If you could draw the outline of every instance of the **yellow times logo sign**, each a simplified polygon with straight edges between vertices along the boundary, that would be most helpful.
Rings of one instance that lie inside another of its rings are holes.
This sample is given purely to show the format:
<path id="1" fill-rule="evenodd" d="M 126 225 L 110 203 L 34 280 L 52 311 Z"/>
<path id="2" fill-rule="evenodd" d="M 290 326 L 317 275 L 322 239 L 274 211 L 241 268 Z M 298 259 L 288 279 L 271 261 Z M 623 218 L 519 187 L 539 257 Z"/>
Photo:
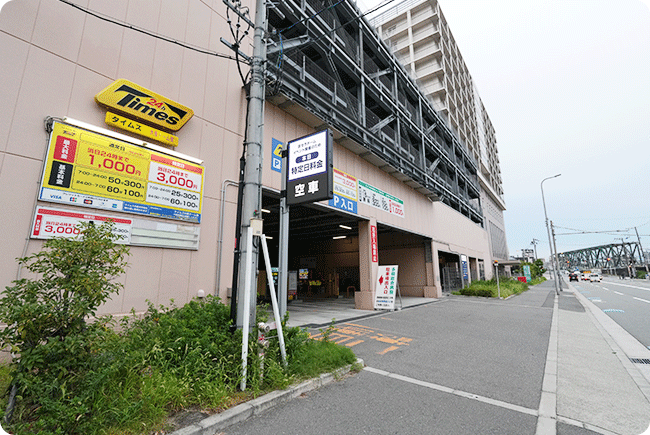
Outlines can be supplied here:
<path id="1" fill-rule="evenodd" d="M 124 79 L 120 79 L 110 85 L 95 96 L 95 100 L 101 105 L 111 108 L 126 115 L 130 115 L 138 119 L 171 131 L 178 131 L 194 114 L 193 110 L 181 104 Z"/>

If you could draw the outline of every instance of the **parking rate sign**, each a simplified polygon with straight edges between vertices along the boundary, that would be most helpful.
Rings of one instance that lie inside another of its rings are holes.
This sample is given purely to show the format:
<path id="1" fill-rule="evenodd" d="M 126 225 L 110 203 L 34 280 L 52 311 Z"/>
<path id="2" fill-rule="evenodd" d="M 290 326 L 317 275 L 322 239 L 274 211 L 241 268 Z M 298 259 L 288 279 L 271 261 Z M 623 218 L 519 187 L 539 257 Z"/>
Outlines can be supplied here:
<path id="1" fill-rule="evenodd" d="M 287 181 L 287 205 L 315 202 L 333 198 L 333 189 L 332 132 L 328 129 L 317 133 L 290 141 L 287 145 L 288 150 Z"/>

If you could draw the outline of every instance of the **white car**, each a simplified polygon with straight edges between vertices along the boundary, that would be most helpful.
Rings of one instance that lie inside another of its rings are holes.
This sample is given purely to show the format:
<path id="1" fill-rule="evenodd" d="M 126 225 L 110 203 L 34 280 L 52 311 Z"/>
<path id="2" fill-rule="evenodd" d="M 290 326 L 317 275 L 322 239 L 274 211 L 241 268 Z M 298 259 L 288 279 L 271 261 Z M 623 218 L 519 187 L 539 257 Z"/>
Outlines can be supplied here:
<path id="1" fill-rule="evenodd" d="M 592 282 L 601 282 L 602 278 L 600 274 L 590 274 L 589 277 L 589 281 Z"/>

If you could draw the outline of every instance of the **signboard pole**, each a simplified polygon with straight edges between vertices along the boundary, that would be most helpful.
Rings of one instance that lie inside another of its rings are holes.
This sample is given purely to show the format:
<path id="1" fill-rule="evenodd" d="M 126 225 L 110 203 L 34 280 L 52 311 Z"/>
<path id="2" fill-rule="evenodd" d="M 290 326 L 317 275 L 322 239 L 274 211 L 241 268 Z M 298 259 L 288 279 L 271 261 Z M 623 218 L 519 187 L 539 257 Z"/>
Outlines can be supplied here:
<path id="1" fill-rule="evenodd" d="M 273 280 L 270 262 L 266 240 L 266 236 L 262 234 L 260 240 L 262 244 L 263 252 L 271 297 L 272 305 L 278 336 L 283 365 L 287 367 L 286 352 L 282 328 L 281 319 L 278 307 L 278 303 Z"/>
<path id="2" fill-rule="evenodd" d="M 289 207 L 287 204 L 287 188 L 286 173 L 288 164 L 287 159 L 288 153 L 284 145 L 282 153 L 282 172 L 279 227 L 279 254 L 278 252 L 279 264 L 278 291 L 280 311 L 280 316 L 284 317 L 287 311 L 288 281 L 288 256 L 289 222 Z"/>
<path id="3" fill-rule="evenodd" d="M 243 302 L 242 307 L 243 315 L 243 319 L 249 319 L 250 311 L 251 278 L 252 266 L 253 258 L 249 254 L 246 259 L 244 278 L 244 284 L 242 298 Z M 241 390 L 244 391 L 246 387 L 247 365 L 249 326 L 249 321 L 244 321 L 242 325 L 243 332 L 242 337 L 242 379 L 240 385 Z M 246 252 L 250 253 L 252 250 L 253 232 L 249 225 L 246 237 Z"/>

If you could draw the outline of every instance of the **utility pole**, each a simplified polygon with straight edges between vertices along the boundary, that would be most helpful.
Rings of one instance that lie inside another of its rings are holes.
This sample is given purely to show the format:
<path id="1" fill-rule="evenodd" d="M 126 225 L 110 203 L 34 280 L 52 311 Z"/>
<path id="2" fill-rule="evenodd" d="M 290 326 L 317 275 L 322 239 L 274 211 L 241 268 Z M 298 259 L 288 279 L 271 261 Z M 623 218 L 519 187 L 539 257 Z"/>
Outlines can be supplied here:
<path id="1" fill-rule="evenodd" d="M 556 289 L 558 289 L 562 292 L 561 287 L 560 275 L 558 257 L 556 245 L 556 242 L 554 229 L 552 221 L 550 221 L 550 225 L 552 234 L 554 253 L 554 260 L 555 266 L 556 275 L 555 273 L 556 283 Z"/>
<path id="2" fill-rule="evenodd" d="M 646 270 L 646 274 L 648 274 L 649 273 L 648 262 L 645 256 L 645 254 L 642 247 L 641 242 L 637 228 L 635 226 L 635 230 L 637 237 L 639 245 L 639 248 L 641 252 L 641 258 L 644 264 Z"/>
<path id="3" fill-rule="evenodd" d="M 537 256 L 536 247 L 537 243 L 539 243 L 539 240 L 535 238 L 534 237 L 531 243 L 534 247 L 535 256 L 535 260 L 537 260 Z"/>
<path id="4" fill-rule="evenodd" d="M 248 108 L 245 143 L 246 165 L 244 171 L 244 182 L 242 204 L 241 235 L 238 248 L 240 252 L 238 294 L 232 296 L 238 298 L 237 311 L 237 327 L 242 327 L 246 322 L 250 325 L 255 325 L 257 290 L 258 249 L 254 247 L 249 251 L 241 241 L 248 240 L 251 229 L 249 219 L 258 217 L 261 212 L 263 152 L 263 136 L 265 89 L 265 73 L 266 51 L 265 35 L 266 29 L 266 9 L 264 0 L 256 0 L 255 13 L 253 47 L 253 56 L 251 60 L 250 80 L 248 94 Z M 244 307 L 243 298 L 249 298 L 250 308 L 250 314 L 248 319 L 244 319 Z M 250 288 L 246 288 L 245 282 L 250 283 Z M 247 268 L 251 276 L 246 276 Z M 250 268 L 245 267 L 250 262 Z"/>

